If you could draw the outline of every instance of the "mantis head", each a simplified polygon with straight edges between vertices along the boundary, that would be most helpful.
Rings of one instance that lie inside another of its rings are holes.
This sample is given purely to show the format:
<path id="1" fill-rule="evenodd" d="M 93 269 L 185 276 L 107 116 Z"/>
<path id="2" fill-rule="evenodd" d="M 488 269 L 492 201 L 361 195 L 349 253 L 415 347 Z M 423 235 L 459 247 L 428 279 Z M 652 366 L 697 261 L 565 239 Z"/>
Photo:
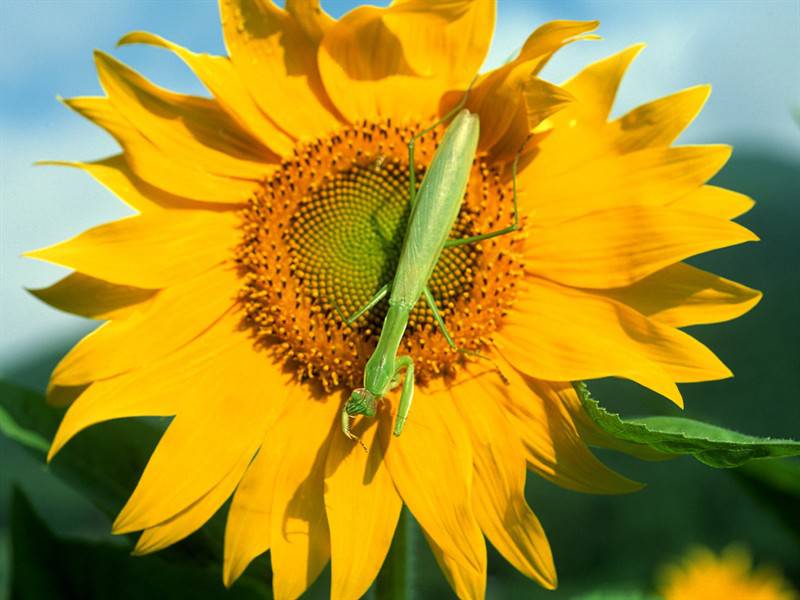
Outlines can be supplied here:
<path id="1" fill-rule="evenodd" d="M 369 417 L 374 417 L 377 412 L 377 402 L 379 397 L 375 395 L 365 388 L 356 388 L 351 394 L 342 411 L 342 425 L 343 431 L 349 438 L 354 439 L 354 436 L 350 432 L 350 418 L 362 414 Z"/>
<path id="2" fill-rule="evenodd" d="M 378 397 L 365 388 L 357 388 L 353 390 L 349 399 L 345 406 L 345 410 L 349 416 L 355 416 L 361 414 L 371 417 L 375 416 L 377 411 L 377 403 Z"/>

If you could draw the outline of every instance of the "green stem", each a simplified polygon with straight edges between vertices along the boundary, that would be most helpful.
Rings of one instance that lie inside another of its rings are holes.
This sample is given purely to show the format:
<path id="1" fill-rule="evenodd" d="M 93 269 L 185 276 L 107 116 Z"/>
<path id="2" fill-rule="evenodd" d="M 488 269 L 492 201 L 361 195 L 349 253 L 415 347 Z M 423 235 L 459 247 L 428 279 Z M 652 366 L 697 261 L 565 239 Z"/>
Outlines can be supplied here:
<path id="1" fill-rule="evenodd" d="M 415 583 L 415 550 L 418 534 L 416 530 L 416 524 L 408 510 L 404 508 L 400 516 L 391 547 L 376 582 L 375 589 L 375 596 L 377 600 L 413 600 Z"/>

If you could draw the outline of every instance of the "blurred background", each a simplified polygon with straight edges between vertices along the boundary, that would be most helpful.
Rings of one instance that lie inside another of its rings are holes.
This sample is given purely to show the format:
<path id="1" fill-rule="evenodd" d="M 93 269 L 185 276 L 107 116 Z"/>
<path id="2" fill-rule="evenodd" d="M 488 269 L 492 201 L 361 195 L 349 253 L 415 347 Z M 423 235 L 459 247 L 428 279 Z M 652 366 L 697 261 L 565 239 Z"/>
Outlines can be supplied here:
<path id="1" fill-rule="evenodd" d="M 588 63 L 641 41 L 649 44 L 630 69 L 619 92 L 614 117 L 639 104 L 695 84 L 711 83 L 714 90 L 707 105 L 680 143 L 733 143 L 735 155 L 713 183 L 750 195 L 758 205 L 740 221 L 759 235 L 763 242 L 707 255 L 694 264 L 764 291 L 765 299 L 751 313 L 731 323 L 694 329 L 691 333 L 712 348 L 737 375 L 729 381 L 683 386 L 687 415 L 756 435 L 800 438 L 800 307 L 800 270 L 800 127 L 794 119 L 800 110 L 800 1 L 621 2 L 500 0 L 495 38 L 485 67 L 496 67 L 518 49 L 532 30 L 549 19 L 600 19 L 602 41 L 574 43 L 557 54 L 542 76 L 559 83 Z M 89 227 L 125 215 L 126 209 L 87 175 L 76 170 L 32 166 L 35 161 L 47 159 L 92 160 L 118 151 L 112 139 L 59 104 L 55 98 L 101 93 L 91 59 L 94 47 L 110 52 L 167 88 L 206 95 L 186 67 L 166 51 L 137 46 L 115 49 L 116 40 L 131 30 L 149 30 L 198 52 L 224 53 L 216 5 L 213 1 L 33 1 L 3 0 L 0 24 L 0 243 L 1 326 L 0 363 L 3 378 L 32 389 L 43 390 L 50 370 L 61 355 L 95 324 L 46 307 L 23 289 L 48 286 L 63 273 L 59 268 L 19 257 L 22 252 L 68 238 Z M 595 589 L 647 589 L 658 566 L 681 555 L 691 544 L 703 544 L 717 550 L 734 541 L 748 545 L 758 562 L 776 565 L 800 587 L 800 541 L 729 472 L 709 469 L 689 458 L 651 465 L 606 453 L 601 457 L 630 477 L 649 484 L 644 491 L 625 497 L 592 497 L 562 490 L 529 476 L 529 499 L 550 535 L 562 585 L 554 594 L 541 591 L 492 554 L 488 598 L 570 598 Z M 9 572 L 9 505 L 12 486 L 20 486 L 55 534 L 112 543 L 109 520 L 10 441 L 0 437 L 0 600 L 4 595 Z M 632 385 L 600 381 L 592 390 L 608 407 L 628 415 L 676 413 L 669 403 Z M 419 587 L 425 592 L 448 594 L 445 582 L 421 546 Z M 323 7 L 335 17 L 349 10 L 356 2 L 323 0 Z M 317 594 L 325 591 L 324 581 L 315 587 Z"/>

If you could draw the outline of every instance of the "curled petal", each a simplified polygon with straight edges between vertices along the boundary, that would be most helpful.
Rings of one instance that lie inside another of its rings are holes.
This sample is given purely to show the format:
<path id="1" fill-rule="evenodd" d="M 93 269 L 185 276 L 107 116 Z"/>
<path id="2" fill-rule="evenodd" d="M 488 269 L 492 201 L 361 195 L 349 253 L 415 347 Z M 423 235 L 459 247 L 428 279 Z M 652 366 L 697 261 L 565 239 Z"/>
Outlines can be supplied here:
<path id="1" fill-rule="evenodd" d="M 494 3 L 487 0 L 449 0 L 445 2 L 430 0 L 398 0 L 387 8 L 362 6 L 345 15 L 327 30 L 322 40 L 318 59 L 323 83 L 335 105 L 349 121 L 373 117 L 414 118 L 427 119 L 439 113 L 441 96 L 449 90 L 466 88 L 483 61 L 490 42 L 494 21 Z"/>
<path id="2" fill-rule="evenodd" d="M 206 172 L 225 177 L 260 180 L 265 171 L 264 163 L 277 162 L 277 156 L 261 145 L 259 141 L 244 131 L 211 99 L 173 93 L 156 86 L 116 59 L 101 52 L 95 52 L 95 59 L 101 84 L 115 108 L 121 114 L 146 138 L 163 153 L 186 165 L 199 167 Z"/>
<path id="3" fill-rule="evenodd" d="M 108 98 L 96 97 L 84 97 L 65 100 L 66 105 L 110 133 L 125 151 L 125 160 L 136 175 L 151 185 L 174 195 L 212 204 L 241 204 L 251 197 L 258 185 L 256 181 L 216 175 L 181 161 L 174 155 L 166 154 L 144 136 L 123 116 L 115 109 Z M 266 177 L 276 167 L 265 163 L 262 176 Z"/>
<path id="4" fill-rule="evenodd" d="M 480 149 L 488 149 L 498 145 L 512 147 L 517 151 L 531 130 L 543 120 L 573 98 L 569 93 L 536 77 L 538 73 L 557 49 L 568 43 L 581 39 L 581 35 L 596 28 L 598 22 L 556 21 L 544 25 L 531 34 L 517 57 L 498 68 L 483 75 L 469 92 L 467 106 L 470 110 L 479 114 L 481 121 L 481 132 Z M 526 126 L 521 128 L 511 127 L 516 122 L 515 117 L 520 110 L 526 114 Z"/>
<path id="5" fill-rule="evenodd" d="M 295 139 L 313 139 L 324 133 L 335 130 L 339 125 L 338 114 L 322 86 L 316 60 L 318 39 L 309 36 L 308 28 L 312 26 L 308 4 L 304 7 L 293 3 L 291 12 L 284 11 L 270 0 L 221 0 L 220 6 L 225 42 L 235 68 L 261 111 L 275 121 L 280 128 Z M 306 17 L 301 24 L 295 17 L 298 13 Z M 316 24 L 321 25 L 324 21 L 318 19 Z"/>
<path id="6" fill-rule="evenodd" d="M 213 95 L 221 107 L 244 129 L 249 132 L 270 150 L 280 155 L 290 152 L 293 146 L 293 140 L 284 132 L 266 115 L 262 112 L 246 88 L 241 78 L 228 57 L 194 53 L 174 43 L 147 32 L 132 32 L 120 39 L 117 45 L 136 44 L 146 44 L 167 49 L 171 51 L 181 58 Z"/>

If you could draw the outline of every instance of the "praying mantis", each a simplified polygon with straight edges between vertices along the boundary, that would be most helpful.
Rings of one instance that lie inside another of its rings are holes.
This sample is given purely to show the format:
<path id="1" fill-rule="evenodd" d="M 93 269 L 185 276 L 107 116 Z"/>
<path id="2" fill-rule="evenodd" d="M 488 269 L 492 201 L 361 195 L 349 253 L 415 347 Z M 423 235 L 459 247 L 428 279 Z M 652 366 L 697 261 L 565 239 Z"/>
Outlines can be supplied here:
<path id="1" fill-rule="evenodd" d="M 423 295 L 438 327 L 451 347 L 458 349 L 440 314 L 430 289 L 427 284 L 444 248 L 473 243 L 514 232 L 520 228 L 516 189 L 516 172 L 519 155 L 515 158 L 512 170 L 514 214 L 513 224 L 499 230 L 459 239 L 447 239 L 459 213 L 477 149 L 479 134 L 479 117 L 463 107 L 464 101 L 441 120 L 412 137 L 408 144 L 410 214 L 399 261 L 392 281 L 383 285 L 369 301 L 345 321 L 349 325 L 372 308 L 389 293 L 389 305 L 376 347 L 365 366 L 363 387 L 353 390 L 341 413 L 343 432 L 351 439 L 357 439 L 350 431 L 350 419 L 358 415 L 375 417 L 379 400 L 398 384 L 401 371 L 406 370 L 393 431 L 396 437 L 402 433 L 412 402 L 414 390 L 414 362 L 409 355 L 397 355 L 412 309 Z M 416 140 L 450 118 L 456 114 L 444 135 L 418 190 L 416 186 L 414 147 Z"/>

